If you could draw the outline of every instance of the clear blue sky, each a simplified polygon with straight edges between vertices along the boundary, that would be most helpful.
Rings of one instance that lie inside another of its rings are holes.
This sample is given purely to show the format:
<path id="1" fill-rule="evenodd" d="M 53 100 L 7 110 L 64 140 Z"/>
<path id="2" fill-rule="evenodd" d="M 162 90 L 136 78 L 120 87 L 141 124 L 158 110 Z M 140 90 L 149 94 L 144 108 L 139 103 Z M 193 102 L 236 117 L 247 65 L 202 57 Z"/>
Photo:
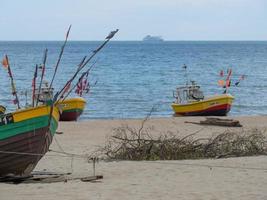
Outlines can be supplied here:
<path id="1" fill-rule="evenodd" d="M 167 40 L 267 40 L 267 0 L 0 0 L 0 25 L 1 29 L 0 34 L 0 40 L 62 40 L 69 24 L 73 25 L 70 37 L 70 40 L 100 40 L 112 29 L 120 28 L 120 31 L 115 40 L 140 40 L 147 34 L 164 36 L 162 37 Z"/>

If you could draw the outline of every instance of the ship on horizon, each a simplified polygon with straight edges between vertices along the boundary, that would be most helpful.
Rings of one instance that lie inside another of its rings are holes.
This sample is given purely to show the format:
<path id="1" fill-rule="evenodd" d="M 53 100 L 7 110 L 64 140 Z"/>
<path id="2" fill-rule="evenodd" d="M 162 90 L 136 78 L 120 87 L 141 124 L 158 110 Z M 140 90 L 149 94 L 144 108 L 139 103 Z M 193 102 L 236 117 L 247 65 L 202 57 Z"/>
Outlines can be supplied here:
<path id="1" fill-rule="evenodd" d="M 164 41 L 162 37 L 160 36 L 156 36 L 148 35 L 144 37 L 143 40 L 145 42 L 163 42 Z"/>

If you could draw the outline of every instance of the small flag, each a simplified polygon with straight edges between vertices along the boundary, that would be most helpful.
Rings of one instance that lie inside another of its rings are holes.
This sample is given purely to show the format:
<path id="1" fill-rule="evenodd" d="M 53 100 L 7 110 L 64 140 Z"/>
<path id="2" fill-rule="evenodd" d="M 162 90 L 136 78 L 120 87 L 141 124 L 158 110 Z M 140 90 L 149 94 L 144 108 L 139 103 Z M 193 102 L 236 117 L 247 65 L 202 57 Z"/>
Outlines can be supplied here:
<path id="1" fill-rule="evenodd" d="M 231 85 L 231 80 L 229 79 L 227 80 L 226 81 L 226 87 L 230 87 Z"/>
<path id="2" fill-rule="evenodd" d="M 82 96 L 83 86 L 83 78 L 82 76 L 79 80 L 78 84 L 77 85 L 77 89 L 76 87 L 75 93 L 79 95 L 80 96 Z"/>
<path id="3" fill-rule="evenodd" d="M 16 104 L 14 105 L 18 104 L 17 98 L 16 100 L 15 98 L 12 102 L 14 103 L 12 104 Z"/>
<path id="4" fill-rule="evenodd" d="M 238 86 L 239 85 L 241 81 L 245 79 L 245 75 L 241 75 L 239 79 L 235 84 L 235 86 Z"/>
<path id="5" fill-rule="evenodd" d="M 114 35 L 120 30 L 118 29 L 114 30 L 116 31 L 111 31 L 107 37 L 106 38 L 106 39 L 110 39 L 114 37 Z"/>
<path id="6" fill-rule="evenodd" d="M 90 87 L 89 82 L 88 82 L 85 89 L 85 93 L 88 94 L 90 91 Z"/>
<path id="7" fill-rule="evenodd" d="M 224 75 L 224 71 L 222 69 L 220 72 L 220 77 L 223 77 Z"/>
<path id="8" fill-rule="evenodd" d="M 8 68 L 9 65 L 7 56 L 6 54 L 2 61 L 2 64 L 4 68 Z"/>
<path id="9" fill-rule="evenodd" d="M 218 83 L 219 86 L 224 87 L 225 85 L 225 81 L 223 80 L 219 80 Z"/>
<path id="10" fill-rule="evenodd" d="M 230 79 L 230 78 L 232 74 L 232 69 L 231 68 L 227 70 L 228 72 L 227 79 L 226 77 L 227 80 Z"/>

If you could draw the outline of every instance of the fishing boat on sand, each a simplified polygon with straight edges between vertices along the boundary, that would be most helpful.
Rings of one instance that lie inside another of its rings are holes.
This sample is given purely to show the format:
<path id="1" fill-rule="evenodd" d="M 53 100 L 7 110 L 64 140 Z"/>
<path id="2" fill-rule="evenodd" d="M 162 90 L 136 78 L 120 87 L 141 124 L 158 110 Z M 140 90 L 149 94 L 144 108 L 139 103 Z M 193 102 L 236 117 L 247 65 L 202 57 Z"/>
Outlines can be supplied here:
<path id="1" fill-rule="evenodd" d="M 82 114 L 86 104 L 86 100 L 84 98 L 80 97 L 76 97 L 74 98 L 68 98 L 64 100 L 59 100 L 57 104 L 60 108 L 61 110 L 60 117 L 60 121 L 77 121 L 77 120 L 81 114 Z"/>
<path id="2" fill-rule="evenodd" d="M 25 107 L 21 107 L 16 88 L 14 78 L 12 74 L 7 55 L 3 58 L 2 64 L 5 69 L 7 69 L 11 84 L 12 94 L 14 98 L 12 101 L 17 107 L 16 111 L 5 114 L 5 107 L 0 105 L 0 178 L 3 179 L 11 177 L 14 178 L 29 177 L 31 173 L 41 158 L 45 155 L 48 150 L 58 126 L 60 105 L 65 105 L 66 111 L 71 110 L 68 108 L 76 108 L 77 104 L 80 110 L 73 110 L 81 115 L 85 102 L 83 99 L 66 99 L 70 92 L 66 94 L 68 88 L 78 75 L 86 66 L 90 61 L 110 40 L 118 31 L 118 29 L 112 32 L 106 37 L 104 42 L 95 50 L 92 53 L 89 57 L 85 56 L 74 74 L 61 89 L 53 95 L 53 88 L 52 84 L 56 74 L 57 68 L 61 59 L 71 26 L 70 26 L 67 33 L 65 41 L 61 49 L 52 80 L 49 86 L 46 83 L 46 88 L 42 88 L 47 56 L 47 49 L 45 49 L 43 62 L 41 66 L 36 65 L 34 75 L 32 82 L 32 101 L 31 105 L 27 104 L 27 99 Z M 37 73 L 39 68 L 42 70 L 38 90 L 36 87 Z M 83 73 L 82 77 L 87 75 Z M 86 73 L 90 73 L 88 69 Z M 75 86 L 79 84 L 78 82 Z"/>
<path id="3" fill-rule="evenodd" d="M 0 115 L 0 161 L 0 176 L 26 176 L 30 174 L 38 162 L 48 150 L 51 143 L 54 135 L 58 126 L 59 114 L 57 108 L 49 105 L 44 105 L 36 107 L 18 110 L 14 112 Z"/>
<path id="4" fill-rule="evenodd" d="M 180 87 L 177 87 L 176 92 L 176 94 L 174 94 L 176 100 L 171 105 L 174 111 L 176 116 L 225 116 L 230 111 L 234 98 L 232 95 L 228 94 L 214 95 L 209 97 L 205 97 L 198 84 L 197 86 L 193 80 L 192 83 L 193 84 Z"/>
<path id="5" fill-rule="evenodd" d="M 231 68 L 227 70 L 227 75 L 225 80 L 219 80 L 218 82 L 220 86 L 224 88 L 223 94 L 209 96 L 205 96 L 201 90 L 199 85 L 197 85 L 195 81 L 191 81 L 191 85 L 189 83 L 187 71 L 187 66 L 184 64 L 182 68 L 184 69 L 186 81 L 186 86 L 177 87 L 173 95 L 175 97 L 175 101 L 171 105 L 176 117 L 177 116 L 226 116 L 231 109 L 234 98 L 231 94 L 228 94 L 228 90 L 231 85 L 231 80 L 232 70 Z M 224 77 L 223 69 L 220 73 L 220 77 Z M 237 83 L 238 83 L 242 80 L 240 79 Z M 237 85 L 239 84 L 234 84 Z"/>
<path id="6" fill-rule="evenodd" d="M 55 106 L 57 106 L 60 114 L 59 121 L 77 121 L 77 120 L 81 114 L 82 114 L 86 104 L 86 100 L 84 98 L 80 97 L 76 97 L 72 98 L 65 98 L 61 99 L 56 102 Z M 36 101 L 41 102 L 39 103 L 45 102 L 52 98 L 53 98 L 54 94 L 53 95 L 54 88 L 49 88 L 48 83 L 47 81 L 43 81 L 43 82 L 42 86 L 40 90 L 36 90 L 34 96 L 34 101 Z"/>

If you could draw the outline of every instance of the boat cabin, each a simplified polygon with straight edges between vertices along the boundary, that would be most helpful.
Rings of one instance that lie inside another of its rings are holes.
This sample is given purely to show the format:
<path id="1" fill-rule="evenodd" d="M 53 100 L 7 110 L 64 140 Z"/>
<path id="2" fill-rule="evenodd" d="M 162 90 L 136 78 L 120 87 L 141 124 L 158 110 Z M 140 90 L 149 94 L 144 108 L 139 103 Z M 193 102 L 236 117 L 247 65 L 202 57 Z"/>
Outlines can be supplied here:
<path id="1" fill-rule="evenodd" d="M 42 85 L 40 92 L 39 92 L 37 88 L 35 91 L 35 102 L 38 98 L 38 101 L 43 103 L 44 104 L 52 100 L 53 98 L 53 94 L 54 88 L 49 88 L 48 82 L 45 81 Z"/>
<path id="2" fill-rule="evenodd" d="M 181 104 L 185 104 L 190 102 L 203 100 L 204 98 L 203 92 L 200 90 L 200 86 L 195 83 L 195 81 L 191 81 L 191 85 L 181 86 L 182 87 L 177 87 L 176 90 L 173 95 L 175 98 L 176 99 L 174 103 Z"/>

